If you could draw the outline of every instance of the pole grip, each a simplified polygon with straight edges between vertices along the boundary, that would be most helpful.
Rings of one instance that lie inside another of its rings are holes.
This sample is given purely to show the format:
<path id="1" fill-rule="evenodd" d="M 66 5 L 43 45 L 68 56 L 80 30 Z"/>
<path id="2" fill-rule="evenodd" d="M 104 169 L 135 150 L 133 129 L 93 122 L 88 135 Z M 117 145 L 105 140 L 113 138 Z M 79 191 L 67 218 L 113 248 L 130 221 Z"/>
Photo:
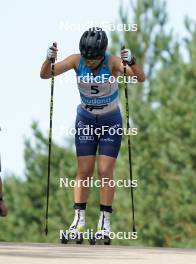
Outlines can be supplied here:
<path id="1" fill-rule="evenodd" d="M 126 61 L 122 60 L 124 67 L 124 72 L 126 75 Z M 121 52 L 124 48 L 125 50 L 125 45 L 123 44 L 121 47 Z"/>
<path id="2" fill-rule="evenodd" d="M 57 48 L 57 42 L 53 42 L 53 45 L 52 46 L 56 48 Z M 53 58 L 52 60 L 51 58 L 51 63 L 54 64 L 55 62 L 55 58 Z"/>
<path id="3" fill-rule="evenodd" d="M 126 77 L 126 61 L 122 60 L 124 68 L 124 74 Z M 125 50 L 125 45 L 123 44 L 121 47 L 121 52 L 124 48 Z"/>
<path id="4" fill-rule="evenodd" d="M 54 42 L 53 45 L 56 49 L 57 47 L 57 42 Z"/>

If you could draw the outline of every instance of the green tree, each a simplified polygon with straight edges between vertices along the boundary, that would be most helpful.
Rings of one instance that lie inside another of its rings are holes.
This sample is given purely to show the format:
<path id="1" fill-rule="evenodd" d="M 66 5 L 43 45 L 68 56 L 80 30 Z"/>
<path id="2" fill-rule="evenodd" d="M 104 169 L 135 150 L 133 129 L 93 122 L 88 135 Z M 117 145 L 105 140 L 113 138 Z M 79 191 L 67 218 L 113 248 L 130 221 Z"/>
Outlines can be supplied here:
<path id="1" fill-rule="evenodd" d="M 139 29 L 137 33 L 125 33 L 123 37 L 127 47 L 131 48 L 140 63 L 144 65 L 147 81 L 143 84 L 132 85 L 129 95 L 130 99 L 132 126 L 137 127 L 139 132 L 137 136 L 132 137 L 132 146 L 134 175 L 138 180 L 139 186 L 135 192 L 137 226 L 139 239 L 136 243 L 153 246 L 195 247 L 195 231 L 194 199 L 195 183 L 194 179 L 195 171 L 195 148 L 191 147 L 195 145 L 196 122 L 195 116 L 196 108 L 194 103 L 195 93 L 195 62 L 193 62 L 195 54 L 195 28 L 190 26 L 190 21 L 186 21 L 186 26 L 190 33 L 186 49 L 189 55 L 188 64 L 183 59 L 183 54 L 180 50 L 180 44 L 174 38 L 171 32 L 167 35 L 166 30 L 167 15 L 164 1 L 139 1 L 135 5 L 131 3 L 135 15 L 133 21 L 138 23 Z M 127 138 L 124 138 L 117 170 L 117 177 L 128 176 Z M 127 207 L 123 199 L 115 203 L 118 215 L 123 217 L 125 227 L 130 221 L 130 214 L 126 214 L 130 206 L 130 196 L 127 196 Z M 124 14 L 121 8 L 121 21 L 128 24 L 129 8 Z M 114 46 L 113 50 L 115 53 L 115 47 L 120 46 L 120 38 L 113 34 Z M 122 222 L 116 221 L 117 228 L 122 230 Z M 122 193 L 116 196 L 121 197 Z M 194 28 L 191 32 L 190 27 Z"/>

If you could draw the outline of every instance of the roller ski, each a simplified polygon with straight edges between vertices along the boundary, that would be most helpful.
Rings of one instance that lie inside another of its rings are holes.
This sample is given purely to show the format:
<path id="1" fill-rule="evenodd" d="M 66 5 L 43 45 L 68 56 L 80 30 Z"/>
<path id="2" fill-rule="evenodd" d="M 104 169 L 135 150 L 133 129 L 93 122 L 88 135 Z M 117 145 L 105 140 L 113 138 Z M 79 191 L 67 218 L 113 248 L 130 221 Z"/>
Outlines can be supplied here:
<path id="1" fill-rule="evenodd" d="M 111 245 L 110 232 L 111 232 L 110 223 L 110 213 L 108 212 L 102 211 L 100 215 L 99 221 L 98 224 L 97 231 L 89 240 L 90 245 L 94 245 L 98 244 L 103 245 Z"/>
<path id="2" fill-rule="evenodd" d="M 81 210 L 77 209 L 76 211 L 75 209 L 75 215 L 74 220 L 69 229 L 64 232 L 63 233 L 61 238 L 61 242 L 62 244 L 66 244 L 70 242 L 72 243 L 74 242 L 77 244 L 82 244 L 84 239 L 83 238 L 83 234 L 85 230 L 85 210 Z"/>

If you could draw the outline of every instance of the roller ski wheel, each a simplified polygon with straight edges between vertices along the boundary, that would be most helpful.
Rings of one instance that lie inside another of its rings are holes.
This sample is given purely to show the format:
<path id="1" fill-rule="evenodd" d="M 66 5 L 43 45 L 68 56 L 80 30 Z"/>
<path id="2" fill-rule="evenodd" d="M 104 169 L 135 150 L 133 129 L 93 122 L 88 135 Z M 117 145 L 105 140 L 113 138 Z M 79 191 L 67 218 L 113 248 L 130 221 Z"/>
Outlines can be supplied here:
<path id="1" fill-rule="evenodd" d="M 104 239 L 104 245 L 111 245 L 111 239 L 110 238 L 106 236 Z"/>
<path id="2" fill-rule="evenodd" d="M 96 245 L 96 238 L 94 236 L 88 239 L 90 245 Z"/>
<path id="3" fill-rule="evenodd" d="M 82 233 L 78 233 L 78 234 L 74 232 L 72 232 L 68 231 L 70 232 L 66 234 L 66 231 L 62 237 L 61 242 L 61 244 L 67 244 L 71 242 L 71 243 L 82 244 L 84 240 L 83 237 Z"/>
<path id="4" fill-rule="evenodd" d="M 97 245 L 95 244 L 104 245 L 111 245 L 111 240 L 109 236 L 108 235 L 104 235 L 101 233 L 97 233 L 97 234 L 93 236 L 93 237 L 89 239 L 89 244 L 92 245 Z"/>
<path id="5" fill-rule="evenodd" d="M 67 239 L 69 238 L 67 238 L 63 235 L 60 241 L 62 245 L 63 244 L 67 244 L 69 240 Z"/>
<path id="6" fill-rule="evenodd" d="M 101 233 L 98 232 L 96 235 L 96 242 L 99 244 L 107 245 L 111 245 L 111 241 L 110 237 L 106 234 L 103 233 L 105 232 Z"/>

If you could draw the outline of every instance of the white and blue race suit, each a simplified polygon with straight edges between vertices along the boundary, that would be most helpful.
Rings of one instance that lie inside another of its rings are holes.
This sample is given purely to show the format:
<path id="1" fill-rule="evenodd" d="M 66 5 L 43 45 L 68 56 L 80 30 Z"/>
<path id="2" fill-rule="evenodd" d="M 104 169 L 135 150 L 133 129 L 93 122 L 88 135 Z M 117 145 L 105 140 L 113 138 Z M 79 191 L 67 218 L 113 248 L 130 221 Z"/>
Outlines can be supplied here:
<path id="1" fill-rule="evenodd" d="M 75 125 L 76 130 L 75 141 L 77 156 L 97 155 L 96 154 L 98 148 L 99 155 L 105 155 L 117 158 L 120 147 L 122 136 L 122 118 L 118 103 L 118 84 L 112 75 L 109 68 L 108 63 L 109 54 L 105 52 L 105 56 L 100 66 L 96 75 L 93 75 L 91 68 L 86 65 L 85 59 L 81 56 L 77 71 L 77 78 L 81 101 L 77 109 L 77 115 Z"/>

